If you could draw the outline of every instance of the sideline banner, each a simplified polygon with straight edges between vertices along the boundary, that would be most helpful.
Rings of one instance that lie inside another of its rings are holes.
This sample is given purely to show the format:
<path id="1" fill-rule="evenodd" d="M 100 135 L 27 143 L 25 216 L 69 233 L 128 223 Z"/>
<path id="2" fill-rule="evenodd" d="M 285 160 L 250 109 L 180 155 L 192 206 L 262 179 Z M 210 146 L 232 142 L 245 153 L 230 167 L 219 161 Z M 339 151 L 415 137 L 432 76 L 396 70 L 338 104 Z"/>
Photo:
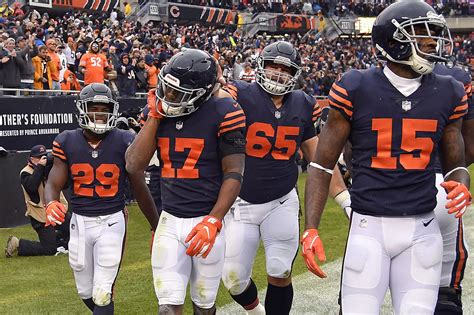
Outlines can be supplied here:
<path id="1" fill-rule="evenodd" d="M 218 8 L 197 6 L 183 4 L 177 3 L 169 3 L 168 10 L 168 17 L 177 21 L 186 21 L 199 22 L 205 24 L 217 25 L 228 24 L 233 24 L 237 12 L 226 9 L 222 9 Z"/>
<path id="2" fill-rule="evenodd" d="M 77 121 L 75 115 L 76 110 L 74 102 L 76 98 L 75 96 L 67 96 L 55 97 L 39 96 L 37 97 L 0 97 L 0 145 L 7 150 L 14 150 L 21 151 L 28 150 L 35 145 L 40 144 L 45 145 L 49 150 L 52 146 L 52 143 L 57 134 L 65 130 L 78 128 Z M 146 99 L 119 99 L 120 107 L 120 111 L 126 110 L 137 107 L 143 107 L 146 103 Z"/>

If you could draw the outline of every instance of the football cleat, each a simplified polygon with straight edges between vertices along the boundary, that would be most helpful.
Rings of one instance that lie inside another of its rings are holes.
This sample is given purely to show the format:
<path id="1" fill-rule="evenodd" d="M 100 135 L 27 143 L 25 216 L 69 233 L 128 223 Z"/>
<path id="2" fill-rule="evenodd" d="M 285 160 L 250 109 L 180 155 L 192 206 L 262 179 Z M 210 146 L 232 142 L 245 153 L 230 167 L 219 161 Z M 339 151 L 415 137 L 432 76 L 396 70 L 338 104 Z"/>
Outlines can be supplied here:
<path id="1" fill-rule="evenodd" d="M 7 242 L 5 250 L 5 256 L 8 258 L 10 258 L 18 254 L 19 240 L 18 238 L 14 236 L 10 236 L 7 241 Z"/>

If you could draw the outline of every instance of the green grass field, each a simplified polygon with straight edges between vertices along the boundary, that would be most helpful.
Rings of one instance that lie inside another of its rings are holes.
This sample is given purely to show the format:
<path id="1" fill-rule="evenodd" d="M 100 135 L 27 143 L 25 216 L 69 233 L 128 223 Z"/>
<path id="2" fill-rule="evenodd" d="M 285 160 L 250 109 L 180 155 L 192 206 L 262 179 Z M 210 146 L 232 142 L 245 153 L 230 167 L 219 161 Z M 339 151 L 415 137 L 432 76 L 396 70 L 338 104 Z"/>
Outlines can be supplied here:
<path id="1" fill-rule="evenodd" d="M 0 314 L 86 314 L 87 310 L 77 295 L 72 273 L 65 255 L 54 257 L 17 257 L 7 260 L 2 253 L 0 260 Z M 136 206 L 129 207 L 130 215 L 125 256 L 115 288 L 116 314 L 156 314 L 158 306 L 153 287 L 149 248 L 150 236 L 147 222 Z M 320 229 L 329 262 L 342 256 L 344 248 L 348 224 L 343 212 L 333 201 L 329 199 L 324 213 Z M 9 235 L 15 235 L 23 238 L 36 239 L 36 234 L 29 224 L 21 227 L 8 229 L 0 229 L 0 241 L 3 247 Z M 259 289 L 265 288 L 266 284 L 265 262 L 262 248 L 260 248 L 256 260 L 253 272 L 253 277 Z M 217 306 L 221 306 L 231 302 L 231 298 L 225 289 L 221 286 L 217 299 Z M 300 254 L 294 264 L 293 274 L 297 275 L 306 272 L 306 268 Z M 304 197 L 304 182 L 307 176 L 301 175 L 298 182 L 301 201 Z M 186 303 L 185 314 L 192 313 L 189 298 Z M 470 167 L 472 177 L 474 174 L 474 168 Z"/>
<path id="2" fill-rule="evenodd" d="M 85 314 L 87 310 L 77 295 L 72 273 L 65 255 L 54 257 L 15 257 L 7 260 L 2 253 L 0 260 L 0 314 Z M 149 249 L 150 235 L 147 222 L 137 207 L 133 206 L 129 208 L 130 214 L 125 255 L 115 288 L 116 314 L 156 314 L 157 308 L 157 302 L 153 288 Z M 347 222 L 341 209 L 331 200 L 327 205 L 321 226 L 322 233 L 328 261 L 332 261 L 342 255 L 347 231 Z M 18 228 L 0 229 L 0 242 L 3 247 L 9 235 L 30 239 L 37 239 L 37 235 L 29 224 Z M 266 284 L 265 262 L 262 247 L 257 256 L 253 273 L 253 277 L 259 289 L 264 288 Z M 218 306 L 231 302 L 231 298 L 225 289 L 221 286 L 217 299 Z M 294 275 L 305 272 L 306 268 L 299 254 L 294 266 Z M 305 175 L 299 178 L 300 198 L 303 198 Z M 185 314 L 191 313 L 189 299 L 186 303 Z"/>

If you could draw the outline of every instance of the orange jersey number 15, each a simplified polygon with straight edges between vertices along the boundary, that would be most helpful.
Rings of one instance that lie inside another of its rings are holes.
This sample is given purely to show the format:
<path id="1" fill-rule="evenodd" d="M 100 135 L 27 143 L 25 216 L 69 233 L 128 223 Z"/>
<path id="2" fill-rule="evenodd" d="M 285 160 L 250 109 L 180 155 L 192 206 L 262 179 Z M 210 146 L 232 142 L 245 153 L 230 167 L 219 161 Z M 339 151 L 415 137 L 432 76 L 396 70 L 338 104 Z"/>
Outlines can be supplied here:
<path id="1" fill-rule="evenodd" d="M 399 155 L 399 160 L 402 167 L 407 170 L 423 170 L 428 166 L 434 146 L 433 139 L 426 137 L 417 137 L 417 132 L 436 132 L 438 121 L 426 119 L 402 119 L 402 136 L 400 149 L 406 152 Z M 371 167 L 385 169 L 397 169 L 397 157 L 392 156 L 392 141 L 393 119 L 389 118 L 376 118 L 372 120 L 372 130 L 377 132 L 377 155 L 372 157 Z M 419 151 L 419 154 L 414 153 Z"/>

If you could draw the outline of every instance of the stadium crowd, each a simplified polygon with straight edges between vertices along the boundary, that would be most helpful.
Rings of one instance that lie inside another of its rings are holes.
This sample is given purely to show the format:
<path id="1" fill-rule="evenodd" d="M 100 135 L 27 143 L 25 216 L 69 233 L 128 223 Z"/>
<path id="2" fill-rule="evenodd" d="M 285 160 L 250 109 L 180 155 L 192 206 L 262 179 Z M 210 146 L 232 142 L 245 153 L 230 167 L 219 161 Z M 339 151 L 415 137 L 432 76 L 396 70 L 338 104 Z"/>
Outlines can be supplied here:
<path id="1" fill-rule="evenodd" d="M 118 14 L 118 10 L 111 13 L 100 13 L 68 12 L 61 17 L 51 18 L 47 13 L 41 14 L 27 6 L 21 7 L 13 5 L 14 10 L 8 16 L 0 18 L 0 86 L 7 88 L 25 88 L 61 90 L 78 90 L 83 83 L 106 82 L 121 95 L 133 96 L 138 92 L 144 92 L 156 86 L 159 69 L 178 51 L 183 48 L 197 48 L 207 50 L 218 59 L 227 80 L 242 79 L 249 81 L 254 79 L 253 70 L 260 50 L 271 42 L 282 38 L 277 36 L 257 35 L 253 37 L 242 37 L 239 30 L 232 26 L 218 28 L 200 25 L 180 26 L 171 24 L 150 22 L 145 25 L 135 22 L 126 21 L 123 14 Z M 310 35 L 304 36 L 295 33 L 284 37 L 299 49 L 303 64 L 303 73 L 296 88 L 302 89 L 311 95 L 327 95 L 332 84 L 339 75 L 351 68 L 363 69 L 380 65 L 372 53 L 368 39 L 341 39 L 329 40 Z M 460 63 L 469 63 L 473 55 L 472 39 L 455 36 L 455 55 Z"/>

